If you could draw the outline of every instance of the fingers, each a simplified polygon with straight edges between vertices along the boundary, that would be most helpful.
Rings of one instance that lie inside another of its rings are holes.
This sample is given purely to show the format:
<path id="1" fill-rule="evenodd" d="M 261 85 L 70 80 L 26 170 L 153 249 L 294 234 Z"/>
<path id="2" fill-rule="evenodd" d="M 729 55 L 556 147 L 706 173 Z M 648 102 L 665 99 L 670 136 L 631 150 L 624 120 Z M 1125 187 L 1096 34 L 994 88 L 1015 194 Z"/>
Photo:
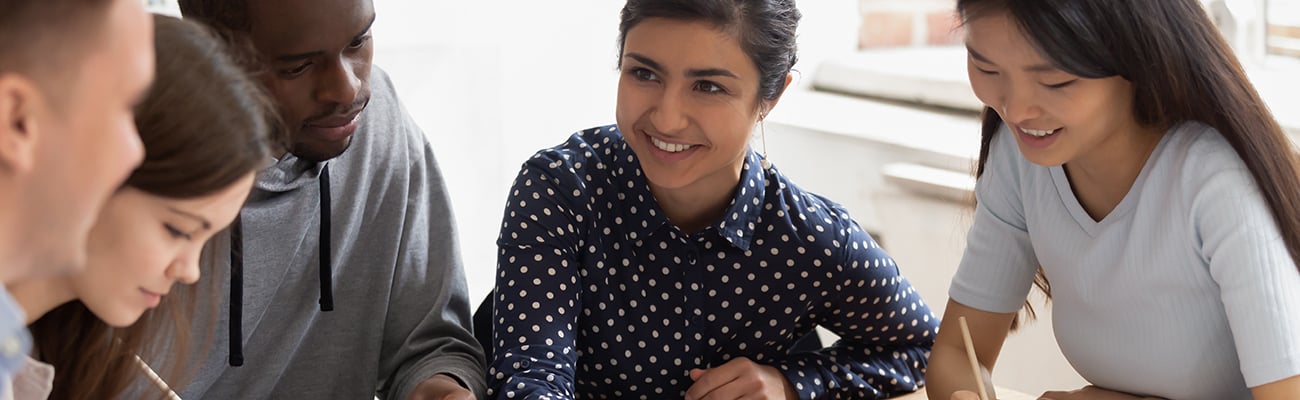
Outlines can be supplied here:
<path id="1" fill-rule="evenodd" d="M 690 374 L 695 383 L 687 390 L 685 400 L 693 400 L 734 399 L 739 396 L 726 397 L 720 393 L 713 393 L 733 381 L 739 376 L 742 369 L 736 365 L 737 358 L 721 366 L 705 370 L 697 369 L 693 369 Z"/>
<path id="2" fill-rule="evenodd" d="M 777 368 L 756 363 L 746 358 L 736 358 L 716 368 L 704 370 L 696 369 L 690 370 L 690 375 L 695 382 L 686 392 L 686 399 L 691 400 L 781 399 L 798 397 L 785 377 Z"/>

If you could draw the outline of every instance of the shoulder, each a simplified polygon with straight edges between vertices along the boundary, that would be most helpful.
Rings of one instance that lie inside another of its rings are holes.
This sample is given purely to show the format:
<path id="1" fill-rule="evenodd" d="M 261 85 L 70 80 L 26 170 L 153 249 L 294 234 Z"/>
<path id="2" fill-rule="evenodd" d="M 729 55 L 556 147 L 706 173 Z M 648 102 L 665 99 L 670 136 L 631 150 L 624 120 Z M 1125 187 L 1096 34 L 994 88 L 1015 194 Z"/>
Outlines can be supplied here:
<path id="1" fill-rule="evenodd" d="M 355 153 L 368 164 L 389 159 L 400 160 L 404 158 L 422 158 L 426 149 L 431 148 L 428 139 L 401 102 L 394 85 L 388 74 L 377 66 L 373 66 L 369 83 L 369 100 L 363 112 L 359 127 L 354 135 L 349 150 L 343 154 Z"/>
<path id="2" fill-rule="evenodd" d="M 1167 132 L 1168 137 L 1161 151 L 1158 170 L 1151 175 L 1157 179 L 1171 178 L 1179 184 L 1184 195 L 1211 194 L 1218 192 L 1224 194 L 1224 190 L 1237 191 L 1255 188 L 1254 179 L 1244 162 L 1229 142 L 1214 128 L 1195 122 L 1187 122 L 1175 127 Z"/>
<path id="3" fill-rule="evenodd" d="M 558 178 L 571 177 L 580 177 L 584 180 L 608 174 L 616 160 L 631 154 L 616 127 L 611 125 L 581 130 L 572 134 L 562 144 L 537 151 L 525 162 L 523 168 L 525 172 L 531 171 Z"/>
<path id="4" fill-rule="evenodd" d="M 771 196 L 765 207 L 770 206 L 775 208 L 775 223 L 788 224 L 793 231 L 798 232 L 802 241 L 814 243 L 820 247 L 830 248 L 834 252 L 840 252 L 846 245 L 854 244 L 858 247 L 875 247 L 874 242 L 867 233 L 853 218 L 844 206 L 826 197 L 802 188 L 781 174 L 774 166 L 766 175 L 766 179 L 772 183 L 768 185 L 766 196 Z M 765 214 L 773 214 L 771 210 Z"/>
<path id="5" fill-rule="evenodd" d="M 1217 130 L 1209 126 L 1196 122 L 1185 122 L 1169 130 L 1168 147 L 1162 151 L 1170 155 L 1180 169 L 1199 175 L 1227 169 L 1246 169 L 1245 164 L 1236 151 L 1224 136 Z"/>

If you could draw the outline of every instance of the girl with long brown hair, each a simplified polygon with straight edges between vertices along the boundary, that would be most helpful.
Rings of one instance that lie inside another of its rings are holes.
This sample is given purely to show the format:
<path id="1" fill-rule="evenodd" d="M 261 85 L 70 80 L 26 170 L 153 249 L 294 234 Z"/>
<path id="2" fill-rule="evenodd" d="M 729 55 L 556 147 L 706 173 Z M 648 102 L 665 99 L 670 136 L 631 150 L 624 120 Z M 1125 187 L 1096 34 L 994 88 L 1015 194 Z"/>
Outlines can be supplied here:
<path id="1" fill-rule="evenodd" d="M 1046 392 L 1044 399 L 1128 399 L 1150 397 L 1177 399 L 1300 399 L 1300 181 L 1295 150 L 1246 77 L 1240 65 L 1197 0 L 958 0 L 958 8 L 967 30 L 969 76 L 974 92 L 986 104 L 976 192 L 977 206 L 965 254 L 953 282 L 927 375 L 930 399 L 973 398 L 976 384 L 962 341 L 959 317 L 969 319 L 975 352 L 982 369 L 991 371 L 1031 287 L 1036 281 L 1052 298 L 1054 329 L 1064 355 L 1091 386 L 1071 391 Z"/>
<path id="2" fill-rule="evenodd" d="M 149 382 L 151 371 L 138 358 L 155 359 L 153 352 L 166 348 L 169 354 L 184 354 L 189 316 L 184 285 L 167 297 L 176 282 L 192 285 L 199 277 L 199 257 L 207 239 L 231 223 L 251 189 L 254 173 L 270 160 L 275 121 L 268 100 L 215 34 L 192 22 L 155 15 L 156 83 L 134 113 L 145 150 L 145 160 L 106 204 L 90 234 L 87 268 L 71 275 L 18 282 L 9 287 L 26 312 L 35 343 L 33 358 L 15 380 L 15 398 L 102 399 L 119 398 L 131 385 L 166 386 Z M 173 359 L 159 368 L 174 381 L 181 378 L 185 363 Z M 143 396 L 162 397 L 167 391 L 149 389 Z"/>

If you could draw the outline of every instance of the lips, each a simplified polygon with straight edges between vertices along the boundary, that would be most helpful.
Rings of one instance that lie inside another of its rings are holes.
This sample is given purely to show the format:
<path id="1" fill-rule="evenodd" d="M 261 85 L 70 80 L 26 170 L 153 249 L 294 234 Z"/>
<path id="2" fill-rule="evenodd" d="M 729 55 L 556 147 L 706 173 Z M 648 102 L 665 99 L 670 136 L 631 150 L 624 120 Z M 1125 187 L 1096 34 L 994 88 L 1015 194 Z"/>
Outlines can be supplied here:
<path id="1" fill-rule="evenodd" d="M 1020 130 L 1026 134 L 1037 137 L 1045 137 L 1060 132 L 1061 128 L 1052 129 L 1048 130 L 1042 130 L 1026 128 L 1021 127 Z"/>
<path id="2" fill-rule="evenodd" d="M 152 308 L 157 306 L 160 304 L 161 300 L 167 293 L 165 292 L 156 292 L 141 288 L 140 291 L 145 297 L 146 302 L 148 307 Z"/>
<path id="3" fill-rule="evenodd" d="M 306 123 L 302 131 L 308 135 L 321 140 L 334 142 L 345 140 L 351 136 L 356 130 L 360 114 L 362 110 L 360 109 L 348 113 L 319 119 Z"/>
<path id="4" fill-rule="evenodd" d="M 652 157 L 665 162 L 670 162 L 684 160 L 690 157 L 704 146 L 697 144 L 690 144 L 676 143 L 661 139 L 642 130 L 637 131 L 645 138 L 645 142 L 650 145 L 647 149 Z"/>
<path id="5" fill-rule="evenodd" d="M 652 144 L 657 148 L 666 152 L 675 153 L 691 149 L 696 146 L 694 145 L 677 144 L 664 141 L 654 137 L 650 137 Z"/>
<path id="6" fill-rule="evenodd" d="M 1042 149 L 1052 145 L 1064 130 L 1064 128 L 1059 128 L 1048 130 L 1044 130 L 1030 129 L 1017 126 L 1013 128 L 1020 138 L 1020 142 L 1030 148 Z"/>

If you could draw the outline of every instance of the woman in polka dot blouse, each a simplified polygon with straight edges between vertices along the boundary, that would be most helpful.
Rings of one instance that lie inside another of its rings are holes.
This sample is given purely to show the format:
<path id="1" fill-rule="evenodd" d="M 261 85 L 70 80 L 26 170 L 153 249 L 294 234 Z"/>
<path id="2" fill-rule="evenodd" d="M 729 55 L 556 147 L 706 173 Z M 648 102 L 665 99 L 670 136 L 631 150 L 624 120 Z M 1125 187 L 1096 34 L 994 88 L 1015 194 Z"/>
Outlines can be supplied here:
<path id="1" fill-rule="evenodd" d="M 778 101 L 795 60 L 795 29 L 800 15 L 791 0 L 629 0 L 622 12 L 617 125 L 580 131 L 560 146 L 540 151 L 524 164 L 511 192 L 502 226 L 494 307 L 493 356 L 488 369 L 489 396 L 498 399 L 597 399 L 880 398 L 919 389 L 938 321 L 889 256 L 836 203 L 798 188 L 748 146 L 752 129 Z M 790 353 L 795 341 L 819 325 L 837 333 L 843 340 L 815 352 Z"/>

